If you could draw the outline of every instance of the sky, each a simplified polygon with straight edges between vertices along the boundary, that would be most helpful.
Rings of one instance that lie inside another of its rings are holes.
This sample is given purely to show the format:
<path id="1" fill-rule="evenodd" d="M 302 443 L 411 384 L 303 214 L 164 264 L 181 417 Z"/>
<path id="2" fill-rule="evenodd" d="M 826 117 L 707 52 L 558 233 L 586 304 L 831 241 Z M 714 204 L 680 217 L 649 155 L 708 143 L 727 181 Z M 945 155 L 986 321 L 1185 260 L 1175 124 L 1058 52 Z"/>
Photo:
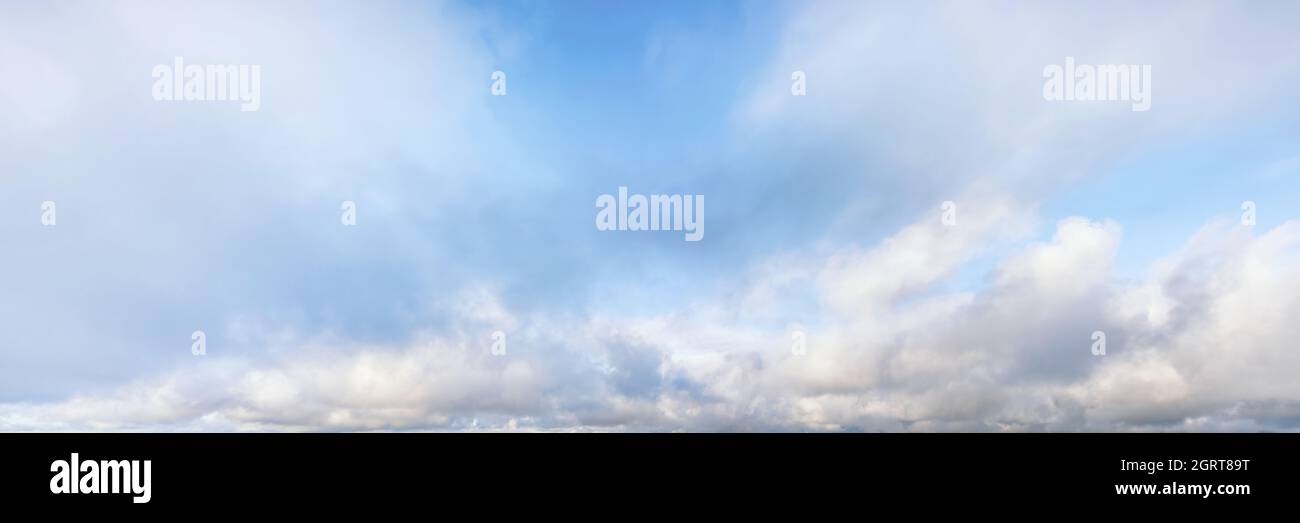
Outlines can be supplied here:
<path id="1" fill-rule="evenodd" d="M 698 2 L 522 1 L 496 2 L 0 2 L 0 431 L 1296 431 L 1300 423 L 1300 190 L 1299 5 L 1289 2 Z M 632 194 L 703 195 L 703 238 L 686 242 L 682 231 L 599 230 L 596 201 L 622 187 Z M 257 66 L 258 109 L 244 112 L 237 100 L 156 100 L 154 71 L 180 56 L 185 64 Z M 1045 96 L 1045 69 L 1076 64 L 1149 66 L 1149 110 L 1137 111 L 1129 101 L 1054 100 Z"/>

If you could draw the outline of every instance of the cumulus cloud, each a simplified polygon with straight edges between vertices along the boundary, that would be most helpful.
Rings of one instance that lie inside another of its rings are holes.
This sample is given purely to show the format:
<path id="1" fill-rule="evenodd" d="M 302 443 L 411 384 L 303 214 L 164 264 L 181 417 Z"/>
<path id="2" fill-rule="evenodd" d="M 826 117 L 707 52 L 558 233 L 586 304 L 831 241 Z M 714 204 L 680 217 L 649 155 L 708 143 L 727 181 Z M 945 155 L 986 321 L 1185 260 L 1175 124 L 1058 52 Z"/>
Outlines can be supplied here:
<path id="1" fill-rule="evenodd" d="M 870 268 L 887 268 L 915 245 L 890 237 L 859 262 L 857 276 L 845 275 L 845 256 L 827 257 L 822 270 L 853 288 L 868 288 L 882 304 L 809 329 L 807 355 L 792 355 L 785 330 L 747 329 L 716 311 L 696 316 L 602 318 L 576 322 L 545 316 L 519 320 L 506 356 L 492 356 L 484 327 L 510 313 L 483 304 L 493 300 L 480 289 L 457 298 L 463 336 L 433 335 L 409 345 L 303 347 L 267 364 L 212 358 L 158 380 L 142 381 L 101 396 L 44 404 L 7 404 L 0 412 L 6 429 L 87 427 L 121 429 L 157 427 L 246 430 L 449 430 L 502 428 L 548 430 L 1140 430 L 1295 429 L 1300 392 L 1291 372 L 1300 362 L 1289 342 L 1300 334 L 1291 319 L 1300 311 L 1300 222 L 1292 221 L 1257 235 L 1239 226 L 1211 223 L 1179 252 L 1156 264 L 1149 279 L 1127 283 L 1116 278 L 1110 265 L 1122 238 L 1118 224 L 1073 218 L 1059 222 L 1051 239 L 1027 244 L 1003 258 L 984 289 L 959 295 L 926 293 L 925 286 L 910 286 L 904 301 L 895 287 L 854 286 L 845 279 L 878 277 Z M 1090 353 L 1091 331 L 1106 331 L 1111 344 L 1105 357 Z M 823 304 L 838 309 L 842 299 L 836 290 L 822 290 Z"/>

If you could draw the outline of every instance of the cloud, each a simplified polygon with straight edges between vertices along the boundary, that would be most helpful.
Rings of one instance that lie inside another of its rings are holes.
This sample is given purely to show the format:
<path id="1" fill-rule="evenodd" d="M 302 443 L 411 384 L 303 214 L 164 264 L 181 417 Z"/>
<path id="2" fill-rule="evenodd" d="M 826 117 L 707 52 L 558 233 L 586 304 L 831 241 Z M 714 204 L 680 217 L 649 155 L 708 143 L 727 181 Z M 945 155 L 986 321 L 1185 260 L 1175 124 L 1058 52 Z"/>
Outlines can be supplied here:
<path id="1" fill-rule="evenodd" d="M 0 6 L 0 75 L 10 80 L 0 87 L 0 181 L 1 236 L 28 254 L 0 259 L 0 271 L 6 275 L 0 401 L 67 396 L 162 372 L 183 360 L 191 331 L 205 330 L 226 349 L 252 357 L 269 347 L 242 344 L 244 331 L 341 332 L 362 339 L 392 342 L 414 330 L 435 295 L 457 292 L 487 265 L 483 260 L 462 261 L 484 235 L 458 232 L 492 202 L 480 198 L 484 185 L 509 185 L 479 177 L 509 161 L 527 161 L 508 144 L 490 110 L 486 82 L 495 56 L 478 40 L 479 32 L 496 30 L 491 18 L 469 16 L 459 6 L 387 4 L 373 8 L 340 2 L 289 2 L 216 7 L 199 2 L 163 9 L 149 2 L 83 3 L 73 7 Z M 255 113 L 221 102 L 169 103 L 151 99 L 152 68 L 178 56 L 190 64 L 254 64 L 262 69 L 262 107 Z M 46 199 L 58 204 L 58 226 L 38 228 L 32 210 Z M 360 225 L 349 230 L 339 226 L 340 203 L 356 201 Z M 434 239 L 430 230 L 451 231 Z"/>
<path id="2" fill-rule="evenodd" d="M 739 76 L 699 74 L 740 46 L 724 38 L 693 38 L 693 24 L 658 25 L 631 69 L 669 73 L 636 94 L 657 103 L 647 112 L 617 113 L 645 136 L 620 140 L 589 113 L 630 105 L 618 89 L 578 104 L 522 87 L 555 64 L 534 49 L 539 39 L 462 5 L 257 4 L 257 16 L 196 4 L 193 10 L 160 10 L 150 3 L 87 4 L 78 12 L 5 6 L 0 46 L 0 84 L 0 169 L 3 179 L 0 232 L 19 255 L 1 258 L 0 430 L 1295 430 L 1300 424 L 1296 315 L 1300 312 L 1300 224 L 1291 220 L 1265 230 L 1212 221 L 1138 279 L 1116 271 L 1126 247 L 1146 240 L 1125 235 L 1123 216 L 1042 216 L 1042 204 L 1084 178 L 1108 174 L 1133 154 L 1268 121 L 1298 75 L 1291 6 L 1164 6 L 1045 7 L 955 3 L 933 6 L 832 2 L 793 7 L 766 63 Z M 647 191 L 704 193 L 709 197 L 709 240 L 698 245 L 595 234 L 591 227 L 591 198 L 624 185 Z M 150 67 L 179 54 L 194 62 L 262 64 L 263 109 L 247 115 L 204 104 L 162 105 L 147 98 Z M 1155 79 L 1153 110 L 1042 101 L 1040 71 L 1069 55 L 1091 63 L 1152 63 Z M 679 95 L 733 120 L 722 136 L 697 130 L 704 154 L 638 126 L 713 129 L 715 123 L 664 117 Z M 60 225 L 42 230 L 22 216 L 45 198 L 59 201 Z M 509 99 L 490 99 L 486 80 L 501 64 L 530 62 L 512 70 Z M 360 226 L 338 226 L 341 200 L 357 201 Z M 209 356 L 190 357 L 189 333 L 209 333 Z M 789 96 L 792 70 L 808 72 L 808 97 Z M 1106 333 L 1107 355 L 1091 354 L 1092 332 Z M 1133 179 L 1124 190 L 1178 197 Z M 507 354 L 490 354 L 495 331 L 507 332 Z M 944 200 L 956 202 L 956 225 L 939 220 Z M 807 355 L 791 353 L 794 331 L 806 335 Z M 1285 178 L 1286 160 L 1267 168 L 1268 178 Z M 739 90 L 735 106 L 705 102 Z"/>
<path id="3" fill-rule="evenodd" d="M 217 419 L 226 430 L 448 430 L 505 428 L 547 430 L 1141 430 L 1296 429 L 1300 390 L 1289 371 L 1300 364 L 1288 341 L 1300 334 L 1291 319 L 1300 309 L 1300 222 L 1292 221 L 1257 236 L 1240 227 L 1213 223 L 1155 268 L 1147 281 L 1120 282 L 1109 266 L 1121 239 L 1118 225 L 1073 218 L 1060 221 L 1051 240 L 1028 244 L 1003 258 L 988 286 L 970 295 L 925 295 L 923 287 L 910 290 L 913 300 L 896 301 L 809 330 L 807 356 L 791 355 L 785 331 L 751 331 L 718 315 L 614 318 L 574 322 L 542 316 L 519 321 L 506 356 L 491 356 L 486 326 L 507 317 L 481 289 L 458 297 L 460 336 L 434 335 L 411 345 L 300 347 L 268 365 L 209 356 L 160 380 L 142 381 L 110 393 L 45 404 L 9 404 L 0 410 L 5 429 L 94 427 L 124 430 L 152 427 L 211 429 Z M 857 267 L 867 270 L 875 260 L 905 256 L 912 245 L 891 237 Z M 1111 344 L 1105 357 L 1090 354 L 1091 331 L 1106 331 Z M 845 256 L 825 259 L 825 270 L 844 280 Z M 840 306 L 834 290 L 821 295 L 828 307 Z M 898 290 L 884 287 L 879 296 L 898 300 Z M 1160 310 L 1163 320 L 1153 322 L 1150 310 Z"/>

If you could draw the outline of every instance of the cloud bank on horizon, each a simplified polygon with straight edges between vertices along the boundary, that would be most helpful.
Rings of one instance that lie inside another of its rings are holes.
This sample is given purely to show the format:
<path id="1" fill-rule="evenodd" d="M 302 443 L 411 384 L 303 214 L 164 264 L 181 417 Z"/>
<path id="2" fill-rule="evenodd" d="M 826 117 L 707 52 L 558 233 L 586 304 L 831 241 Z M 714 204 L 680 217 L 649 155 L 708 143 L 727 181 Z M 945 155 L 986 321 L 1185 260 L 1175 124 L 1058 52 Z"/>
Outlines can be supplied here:
<path id="1" fill-rule="evenodd" d="M 0 236 L 0 430 L 225 430 L 1148 431 L 1295 431 L 1300 424 L 1300 108 L 1299 6 L 1282 3 L 1091 3 L 1077 6 L 947 2 L 660 3 L 279 2 L 231 4 L 84 3 L 0 6 Z M 700 241 L 683 241 L 683 232 L 599 230 L 593 201 L 624 187 L 638 195 L 704 195 L 707 227 Z M 188 64 L 257 64 L 260 107 L 156 99 L 152 71 L 180 56 Z M 1053 100 L 1045 95 L 1044 71 L 1066 65 L 1149 65 L 1143 111 L 1129 100 Z M 192 353 L 195 331 L 205 332 L 205 354 Z"/>

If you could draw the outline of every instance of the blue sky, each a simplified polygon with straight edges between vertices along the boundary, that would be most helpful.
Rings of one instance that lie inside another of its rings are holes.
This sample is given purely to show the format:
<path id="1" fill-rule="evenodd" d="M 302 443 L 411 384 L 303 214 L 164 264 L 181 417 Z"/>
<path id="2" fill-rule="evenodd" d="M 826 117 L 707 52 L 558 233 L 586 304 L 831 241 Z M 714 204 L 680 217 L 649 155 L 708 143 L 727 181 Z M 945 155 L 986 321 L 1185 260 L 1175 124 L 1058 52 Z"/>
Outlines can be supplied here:
<path id="1" fill-rule="evenodd" d="M 1300 161 L 1296 8 L 1281 2 L 1027 5 L 996 2 L 562 2 L 301 2 L 163 6 L 141 2 L 0 6 L 0 232 L 10 253 L 0 263 L 0 430 L 1292 430 L 1300 424 L 1295 327 L 1283 319 L 1300 310 L 1297 250 Z M 597 231 L 594 200 L 621 187 L 643 194 L 705 195 L 705 239 L 687 243 L 680 232 Z M 261 67 L 261 107 L 244 113 L 234 101 L 155 101 L 150 71 L 180 55 L 190 64 L 252 64 Z M 1042 70 L 1069 57 L 1080 63 L 1151 65 L 1151 110 L 1132 111 L 1127 102 L 1045 101 Z M 1089 353 L 1094 330 L 1111 340 L 1105 357 Z M 511 340 L 503 357 L 487 350 L 496 330 Z M 207 355 L 191 355 L 191 332 L 207 334 Z M 343 201 L 356 202 L 357 225 L 339 223 Z M 57 225 L 41 224 L 44 201 L 57 203 Z M 1239 223 L 1244 200 L 1258 208 L 1254 226 Z M 790 331 L 807 334 L 807 354 L 791 350 Z M 794 71 L 806 73 L 806 96 L 791 94 Z M 507 94 L 494 97 L 492 72 L 506 73 Z M 944 201 L 956 202 L 956 223 L 940 222 Z M 1225 349 L 1235 364 L 1215 366 Z"/>

